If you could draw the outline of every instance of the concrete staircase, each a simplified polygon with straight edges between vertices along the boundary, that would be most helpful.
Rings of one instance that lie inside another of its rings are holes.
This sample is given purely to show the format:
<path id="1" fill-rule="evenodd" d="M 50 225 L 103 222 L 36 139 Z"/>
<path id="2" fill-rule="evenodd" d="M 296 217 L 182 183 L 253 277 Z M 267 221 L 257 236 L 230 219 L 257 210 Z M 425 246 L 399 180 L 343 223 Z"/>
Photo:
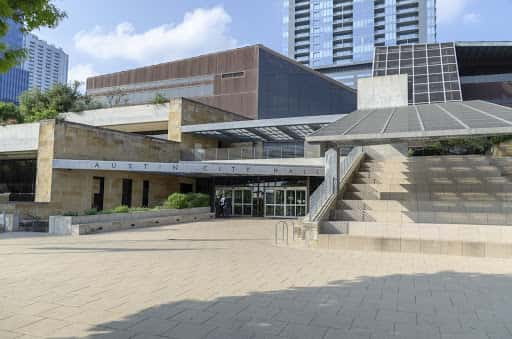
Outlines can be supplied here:
<path id="1" fill-rule="evenodd" d="M 437 156 L 433 157 L 396 157 L 386 160 L 367 158 L 336 201 L 336 208 L 331 211 L 330 219 L 321 225 L 319 243 L 337 248 L 384 250 L 446 254 L 512 257 L 512 158 L 494 158 L 483 156 Z"/>
<path id="2" fill-rule="evenodd" d="M 388 161 L 368 160 L 363 163 L 353 180 L 337 203 L 336 209 L 331 213 L 331 220 L 388 223 L 400 224 L 417 223 L 490 225 L 512 225 L 512 181 L 509 175 L 512 171 L 512 161 L 508 159 L 493 159 L 482 156 L 445 156 L 443 157 L 420 157 L 397 159 Z"/>

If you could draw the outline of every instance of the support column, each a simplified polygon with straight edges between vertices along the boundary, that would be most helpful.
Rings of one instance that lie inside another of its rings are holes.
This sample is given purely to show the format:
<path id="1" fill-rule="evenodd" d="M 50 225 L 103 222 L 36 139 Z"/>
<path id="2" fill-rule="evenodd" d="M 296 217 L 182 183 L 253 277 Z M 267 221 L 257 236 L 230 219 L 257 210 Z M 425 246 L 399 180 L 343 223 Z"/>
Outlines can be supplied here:
<path id="1" fill-rule="evenodd" d="M 340 158 L 338 149 L 331 148 L 325 152 L 325 180 L 328 184 L 330 188 L 330 193 L 334 194 L 338 192 L 339 187 L 340 165 Z"/>

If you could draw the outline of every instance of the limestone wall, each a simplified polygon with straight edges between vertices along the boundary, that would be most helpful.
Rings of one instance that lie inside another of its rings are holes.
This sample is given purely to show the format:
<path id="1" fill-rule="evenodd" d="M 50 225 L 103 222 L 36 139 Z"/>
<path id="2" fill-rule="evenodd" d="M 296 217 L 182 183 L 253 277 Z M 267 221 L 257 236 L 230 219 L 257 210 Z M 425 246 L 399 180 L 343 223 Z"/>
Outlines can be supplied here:
<path id="1" fill-rule="evenodd" d="M 175 177 L 166 175 L 120 172 L 53 170 L 52 165 L 53 159 L 76 159 L 153 162 L 179 162 L 179 145 L 173 142 L 83 125 L 52 120 L 42 121 L 40 127 L 36 185 L 36 194 L 33 215 L 44 217 L 53 214 L 67 212 L 82 212 L 87 209 L 91 208 L 93 195 L 93 177 L 105 177 L 104 209 L 109 209 L 121 205 L 122 185 L 122 179 L 133 179 L 132 206 L 137 207 L 142 205 L 142 186 L 144 180 L 149 180 L 150 184 L 149 195 L 149 206 L 155 206 L 161 203 L 170 193 L 179 192 L 179 183 L 189 183 L 194 184 L 194 180 L 181 177 Z M 41 203 L 46 203 L 45 208 L 35 208 L 36 204 L 41 207 Z M 30 215 L 30 207 L 24 211 Z"/>
<path id="2" fill-rule="evenodd" d="M 234 121 L 247 120 L 247 118 L 234 113 L 230 112 L 198 102 L 189 99 L 181 98 L 171 99 L 170 104 L 168 132 L 169 140 L 180 142 L 184 141 L 181 131 L 181 126 L 196 124 Z"/>

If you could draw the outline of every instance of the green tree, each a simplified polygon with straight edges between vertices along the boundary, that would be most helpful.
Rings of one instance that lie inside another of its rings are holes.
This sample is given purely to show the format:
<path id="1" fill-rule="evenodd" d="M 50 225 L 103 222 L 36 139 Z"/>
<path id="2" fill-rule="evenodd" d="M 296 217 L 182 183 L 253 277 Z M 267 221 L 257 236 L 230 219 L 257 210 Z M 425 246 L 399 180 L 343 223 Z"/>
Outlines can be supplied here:
<path id="1" fill-rule="evenodd" d="M 80 112 L 89 109 L 96 109 L 102 106 L 93 100 L 89 96 L 85 95 L 80 92 L 80 82 L 75 82 L 71 85 L 55 84 L 50 90 L 43 92 L 38 89 L 34 89 L 24 92 L 20 97 L 20 105 L 19 109 L 22 116 L 26 122 L 31 122 L 40 120 L 57 118 L 60 113 L 71 112 Z"/>
<path id="2" fill-rule="evenodd" d="M 19 123 L 23 122 L 23 120 L 18 108 L 15 104 L 12 103 L 0 102 L 0 125 L 9 124 Z"/>
<path id="3" fill-rule="evenodd" d="M 170 101 L 165 97 L 165 96 L 160 93 L 156 93 L 156 94 L 153 100 L 153 103 L 159 105 L 164 104 Z"/>
<path id="4" fill-rule="evenodd" d="M 54 0 L 0 0 L 0 38 L 4 37 L 9 32 L 9 25 L 13 22 L 19 25 L 21 31 L 26 33 L 42 27 L 55 28 L 61 20 L 66 17 L 66 13 L 59 9 L 53 4 Z M 19 64 L 26 55 L 25 50 L 21 49 L 11 49 L 5 42 L 0 42 L 0 72 L 6 72 L 15 65 Z"/>

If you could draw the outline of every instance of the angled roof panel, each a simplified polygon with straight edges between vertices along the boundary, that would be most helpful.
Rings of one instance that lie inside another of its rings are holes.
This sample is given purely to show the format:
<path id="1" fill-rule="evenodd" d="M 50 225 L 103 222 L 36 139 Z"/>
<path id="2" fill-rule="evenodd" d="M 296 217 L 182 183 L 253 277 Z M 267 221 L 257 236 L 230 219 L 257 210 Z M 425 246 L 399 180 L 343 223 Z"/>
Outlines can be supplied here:
<path id="1" fill-rule="evenodd" d="M 512 134 L 512 109 L 484 101 L 466 101 L 406 106 L 393 109 L 386 108 L 371 110 L 359 110 L 352 113 L 343 119 L 333 123 L 306 137 L 306 141 L 313 143 L 326 142 L 334 142 L 340 144 L 374 144 L 415 140 L 444 139 L 458 137 L 494 135 Z"/>

